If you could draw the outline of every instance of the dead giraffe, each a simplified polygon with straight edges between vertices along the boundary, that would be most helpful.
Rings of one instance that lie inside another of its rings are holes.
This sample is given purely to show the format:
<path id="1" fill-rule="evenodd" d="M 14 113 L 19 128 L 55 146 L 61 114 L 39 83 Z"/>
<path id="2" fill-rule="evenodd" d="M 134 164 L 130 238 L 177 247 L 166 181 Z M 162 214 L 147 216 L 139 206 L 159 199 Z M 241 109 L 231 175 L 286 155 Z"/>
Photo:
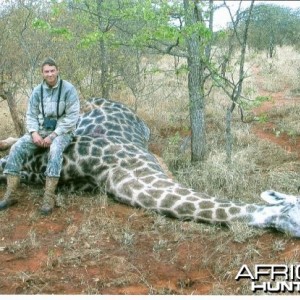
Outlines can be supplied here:
<path id="1" fill-rule="evenodd" d="M 60 184 L 66 185 L 72 190 L 80 190 L 103 188 L 116 200 L 129 205 L 155 211 L 162 214 L 184 220 L 189 220 L 228 224 L 234 221 L 242 221 L 252 226 L 263 228 L 274 228 L 295 237 L 300 237 L 300 207 L 299 198 L 282 194 L 274 191 L 267 191 L 262 193 L 262 197 L 269 204 L 247 204 L 233 201 L 217 199 L 184 187 L 167 176 L 154 155 L 148 151 L 147 145 L 151 132 L 145 123 L 123 104 L 105 99 L 94 98 L 86 102 L 85 113 L 79 121 L 74 142 L 67 148 L 64 154 L 64 164 L 60 179 Z M 46 168 L 47 152 L 43 151 L 26 160 L 21 176 L 25 182 L 42 182 L 44 178 L 43 174 Z M 0 180 L 5 178 L 2 172 L 6 162 L 5 157 L 0 160 Z"/>

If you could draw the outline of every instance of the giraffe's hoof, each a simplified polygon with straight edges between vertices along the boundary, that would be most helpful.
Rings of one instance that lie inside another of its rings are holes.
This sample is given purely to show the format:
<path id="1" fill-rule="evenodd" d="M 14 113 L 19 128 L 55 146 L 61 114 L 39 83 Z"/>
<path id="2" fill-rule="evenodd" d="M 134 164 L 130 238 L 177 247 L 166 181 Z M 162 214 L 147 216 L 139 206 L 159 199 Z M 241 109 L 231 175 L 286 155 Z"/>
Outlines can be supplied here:
<path id="1" fill-rule="evenodd" d="M 17 203 L 17 201 L 15 200 L 4 200 L 0 201 L 0 210 L 4 210 L 13 205 Z"/>

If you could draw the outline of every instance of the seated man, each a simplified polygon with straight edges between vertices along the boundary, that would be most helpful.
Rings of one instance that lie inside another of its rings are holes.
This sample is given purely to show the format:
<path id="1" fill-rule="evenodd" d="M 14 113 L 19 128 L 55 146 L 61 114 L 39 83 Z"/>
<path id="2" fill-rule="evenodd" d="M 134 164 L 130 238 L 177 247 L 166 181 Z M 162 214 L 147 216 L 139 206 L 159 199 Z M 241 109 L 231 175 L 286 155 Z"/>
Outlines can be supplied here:
<path id="1" fill-rule="evenodd" d="M 47 169 L 45 173 L 46 177 L 46 186 L 42 205 L 40 209 L 42 214 L 48 214 L 52 212 L 55 204 L 55 192 L 59 179 L 62 166 L 63 156 L 64 149 L 69 145 L 73 138 L 75 129 L 79 116 L 80 104 L 77 92 L 73 85 L 59 77 L 59 70 L 56 63 L 53 59 L 49 58 L 43 62 L 41 71 L 44 81 L 35 87 L 29 100 L 26 116 L 26 127 L 28 132 L 15 143 L 12 147 L 3 173 L 7 175 L 7 188 L 4 196 L 0 204 L 0 211 L 18 202 L 18 195 L 17 191 L 20 181 L 19 175 L 25 158 L 36 151 L 40 147 L 49 149 Z"/>

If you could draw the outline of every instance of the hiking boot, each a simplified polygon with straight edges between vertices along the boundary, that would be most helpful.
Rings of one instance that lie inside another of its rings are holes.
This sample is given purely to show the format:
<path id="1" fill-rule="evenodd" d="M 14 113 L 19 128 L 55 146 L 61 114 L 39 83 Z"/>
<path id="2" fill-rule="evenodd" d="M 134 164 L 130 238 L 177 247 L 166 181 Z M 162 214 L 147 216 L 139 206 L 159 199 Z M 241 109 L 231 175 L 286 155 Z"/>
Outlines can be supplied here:
<path id="1" fill-rule="evenodd" d="M 59 180 L 59 178 L 53 177 L 46 177 L 45 191 L 44 194 L 42 205 L 40 208 L 40 210 L 41 214 L 46 215 L 47 215 L 51 214 L 55 205 L 56 199 L 55 191 Z"/>
<path id="2" fill-rule="evenodd" d="M 9 175 L 11 174 L 7 175 L 7 188 L 3 198 L 1 202 L 0 200 L 0 210 L 2 210 L 6 209 L 11 206 L 17 203 L 18 201 L 18 196 L 19 196 L 17 191 L 20 184 L 20 177 L 16 175 Z"/>

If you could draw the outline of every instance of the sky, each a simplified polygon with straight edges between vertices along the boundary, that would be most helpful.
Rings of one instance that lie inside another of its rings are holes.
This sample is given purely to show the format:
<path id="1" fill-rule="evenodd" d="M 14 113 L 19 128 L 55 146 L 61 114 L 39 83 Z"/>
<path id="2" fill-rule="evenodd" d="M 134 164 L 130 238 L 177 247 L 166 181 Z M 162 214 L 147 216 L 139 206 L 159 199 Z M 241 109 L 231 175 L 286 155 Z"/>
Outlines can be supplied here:
<path id="1" fill-rule="evenodd" d="M 230 22 L 230 17 L 228 13 L 227 9 L 223 8 L 216 11 L 214 17 L 214 30 L 217 30 L 226 27 L 226 23 Z M 262 3 L 267 4 L 271 4 L 283 6 L 295 9 L 300 9 L 300 1 L 264 1 L 256 0 L 254 4 L 255 5 Z M 228 6 L 232 9 L 233 16 L 235 12 L 238 7 L 240 1 L 229 1 L 227 0 L 226 2 Z M 243 9 L 247 8 L 250 4 L 251 1 L 247 0 L 243 0 L 245 1 L 242 1 L 242 9 Z M 217 6 L 218 3 L 223 3 L 223 1 L 214 1 L 214 2 Z"/>

